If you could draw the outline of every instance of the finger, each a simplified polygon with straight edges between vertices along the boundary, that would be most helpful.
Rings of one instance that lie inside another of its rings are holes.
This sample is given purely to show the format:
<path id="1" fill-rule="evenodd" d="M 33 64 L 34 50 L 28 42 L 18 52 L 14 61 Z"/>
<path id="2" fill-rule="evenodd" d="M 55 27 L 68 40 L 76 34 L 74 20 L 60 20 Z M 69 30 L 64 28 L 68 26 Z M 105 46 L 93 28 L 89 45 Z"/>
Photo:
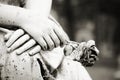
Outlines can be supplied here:
<path id="1" fill-rule="evenodd" d="M 24 52 L 32 47 L 36 44 L 35 40 L 32 39 L 30 40 L 22 46 L 16 50 L 16 54 L 18 54 L 18 55 Z"/>
<path id="2" fill-rule="evenodd" d="M 13 32 L 11 32 L 9 33 L 4 36 L 4 40 L 7 41 L 11 36 Z"/>
<path id="3" fill-rule="evenodd" d="M 45 36 L 43 36 L 48 46 L 49 47 L 46 49 L 51 50 L 54 48 L 54 43 L 50 37 L 46 34 L 43 35 Z"/>
<path id="4" fill-rule="evenodd" d="M 30 49 L 29 55 L 32 56 L 40 52 L 41 48 L 38 44 L 37 46 L 35 46 L 31 51 Z"/>
<path id="5" fill-rule="evenodd" d="M 54 30 L 54 31 L 60 40 L 61 41 L 60 44 L 61 46 L 65 44 L 66 44 L 67 40 L 68 41 L 62 30 L 59 28 L 60 29 L 57 28 L 55 29 Z"/>
<path id="6" fill-rule="evenodd" d="M 30 36 L 27 34 L 21 37 L 16 41 L 15 40 L 15 44 L 14 42 L 13 44 L 9 49 L 8 47 L 8 52 L 10 52 L 17 48 L 30 39 Z"/>
<path id="7" fill-rule="evenodd" d="M 61 32 L 61 34 L 62 32 L 67 41 L 69 41 L 69 38 L 65 31 L 63 29 L 61 25 L 54 19 L 55 23 L 54 24 L 55 27 L 56 25 Z"/>
<path id="8" fill-rule="evenodd" d="M 63 33 L 64 37 L 65 35 L 66 41 L 70 41 L 69 37 L 63 29 L 62 27 L 58 22 L 59 26 L 59 27 Z"/>
<path id="9" fill-rule="evenodd" d="M 43 50 L 47 50 L 47 44 L 43 38 L 44 37 L 40 37 L 39 41 L 38 41 Z"/>
<path id="10" fill-rule="evenodd" d="M 11 31 L 7 29 L 3 28 L 0 28 L 0 31 L 7 33 L 10 33 Z"/>
<path id="11" fill-rule="evenodd" d="M 60 45 L 60 41 L 58 37 L 57 36 L 54 31 L 51 31 L 50 34 L 50 36 L 54 42 L 56 48 L 57 47 Z"/>
<path id="12" fill-rule="evenodd" d="M 71 40 L 70 39 L 66 32 L 63 31 L 63 33 L 65 37 L 67 42 Z"/>
<path id="13" fill-rule="evenodd" d="M 22 29 L 18 29 L 20 30 L 15 31 L 7 42 L 6 45 L 8 47 L 10 47 L 13 43 L 14 41 L 15 43 L 15 39 L 16 40 L 25 33 L 24 32 Z"/>

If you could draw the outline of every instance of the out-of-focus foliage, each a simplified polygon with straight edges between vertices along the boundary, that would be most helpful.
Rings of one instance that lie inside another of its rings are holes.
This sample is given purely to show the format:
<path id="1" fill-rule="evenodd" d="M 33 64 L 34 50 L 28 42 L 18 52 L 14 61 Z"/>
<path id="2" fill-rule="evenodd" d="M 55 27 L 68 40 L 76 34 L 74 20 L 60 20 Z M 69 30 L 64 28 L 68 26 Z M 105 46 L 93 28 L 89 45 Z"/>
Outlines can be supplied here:
<path id="1" fill-rule="evenodd" d="M 76 35 L 74 35 L 77 31 L 78 33 L 80 29 L 82 30 L 86 30 L 85 28 L 89 29 L 88 31 L 92 29 L 90 28 L 94 29 L 91 31 L 91 33 L 95 38 L 97 42 L 101 44 L 105 42 L 115 45 L 119 43 L 120 42 L 120 38 L 118 36 L 120 33 L 120 28 L 119 30 L 120 23 L 119 25 L 120 13 L 120 1 L 118 0 L 53 0 L 53 8 L 57 13 L 60 20 L 62 17 L 61 23 L 63 19 L 67 22 L 64 23 L 66 24 L 65 26 L 67 30 L 70 37 L 74 40 Z M 92 35 L 91 38 L 92 39 L 93 39 Z M 88 34 L 90 34 L 89 32 Z M 93 27 L 90 27 L 91 26 Z"/>
<path id="2" fill-rule="evenodd" d="M 96 43 L 99 48 L 101 55 L 100 61 L 107 62 L 99 65 L 104 66 L 105 64 L 109 67 L 105 68 L 105 67 L 101 70 L 100 68 L 100 71 L 104 70 L 102 71 L 104 72 L 105 70 L 103 69 L 107 69 L 106 70 L 110 68 L 110 66 L 114 67 L 115 66 L 114 63 L 116 63 L 118 57 L 118 64 L 120 68 L 120 56 L 119 58 L 120 52 L 120 36 L 119 38 L 120 32 L 120 0 L 53 0 L 53 11 L 57 14 L 57 18 L 58 20 L 61 24 L 72 40 L 78 41 L 79 42 L 92 39 L 95 39 Z M 106 79 L 101 79 L 104 80 L 113 80 L 111 77 L 107 78 L 107 76 L 109 75 L 110 76 L 112 77 L 113 75 L 109 73 L 105 73 L 106 74 L 108 74 L 106 75 Z M 96 79 L 94 75 L 94 80 L 102 80 L 98 78 L 97 77 Z M 101 75 L 99 75 L 100 77 L 103 73 L 104 75 L 104 73 L 101 72 Z M 114 73 L 112 70 L 110 71 L 113 73 Z M 92 73 L 97 76 L 97 74 L 95 73 L 96 74 Z M 107 58 L 108 60 L 105 59 Z M 97 67 L 96 69 L 98 69 Z M 94 72 L 93 70 L 92 72 Z M 120 74 L 119 75 L 120 77 Z"/>

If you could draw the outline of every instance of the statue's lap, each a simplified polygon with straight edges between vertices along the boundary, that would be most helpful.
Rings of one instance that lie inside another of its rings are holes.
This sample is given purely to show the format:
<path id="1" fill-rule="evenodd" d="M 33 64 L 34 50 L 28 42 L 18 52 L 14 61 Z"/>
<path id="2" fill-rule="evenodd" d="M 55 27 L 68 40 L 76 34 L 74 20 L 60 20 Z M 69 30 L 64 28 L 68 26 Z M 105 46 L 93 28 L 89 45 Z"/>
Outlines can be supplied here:
<path id="1" fill-rule="evenodd" d="M 7 53 L 7 49 L 5 45 L 4 39 L 3 35 L 4 37 L 4 33 L 2 32 L 0 32 L 0 76 L 1 80 L 7 80 L 5 79 L 10 80 L 42 80 L 42 78 L 39 64 L 37 63 L 39 62 L 37 62 L 35 57 L 30 57 L 27 52 L 26 52 L 21 55 L 19 55 L 19 56 L 14 53 Z"/>
<path id="2" fill-rule="evenodd" d="M 41 75 L 41 71 L 40 66 L 37 61 L 36 58 L 38 57 L 39 59 L 39 54 L 38 54 L 33 57 L 29 56 L 27 52 L 26 52 L 21 55 L 19 55 L 19 56 L 14 53 L 7 53 L 7 49 L 5 45 L 4 38 L 4 33 L 0 32 L 0 80 L 43 80 L 42 76 Z M 59 67 L 57 75 L 56 80 L 83 80 L 85 77 L 87 80 L 91 80 L 91 79 L 89 75 L 85 69 L 80 63 L 70 60 L 64 59 L 60 67 Z M 55 60 L 52 58 L 51 58 L 51 59 Z M 56 58 L 55 62 L 57 60 Z M 71 73 L 72 71 L 72 75 Z M 61 49 L 60 50 L 61 52 Z M 57 51 L 58 53 L 58 50 Z M 59 55 L 58 56 L 59 58 Z"/>

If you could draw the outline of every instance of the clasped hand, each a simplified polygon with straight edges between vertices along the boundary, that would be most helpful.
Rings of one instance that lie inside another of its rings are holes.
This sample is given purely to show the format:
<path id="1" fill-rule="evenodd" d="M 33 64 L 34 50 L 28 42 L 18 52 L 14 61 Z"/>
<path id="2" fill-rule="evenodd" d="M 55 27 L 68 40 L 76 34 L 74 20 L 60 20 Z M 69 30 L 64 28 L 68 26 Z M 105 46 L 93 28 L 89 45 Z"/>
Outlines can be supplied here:
<path id="1" fill-rule="evenodd" d="M 39 23 L 35 24 L 33 23 L 35 22 L 32 23 L 21 25 L 25 27 L 24 30 L 25 28 L 25 32 L 23 29 L 19 29 L 15 31 L 9 31 L 5 36 L 5 40 L 7 41 L 6 44 L 8 48 L 8 52 L 10 52 L 14 51 L 18 54 L 20 54 L 24 52 L 25 51 L 30 49 L 29 54 L 32 55 L 33 55 L 41 51 L 41 50 L 45 51 L 47 50 L 51 50 L 55 48 L 55 47 L 62 46 L 66 43 L 66 41 L 70 40 L 69 39 L 67 35 L 61 27 L 61 26 L 57 24 L 53 21 L 49 19 L 45 21 L 39 21 Z M 27 29 L 28 28 L 30 29 Z"/>

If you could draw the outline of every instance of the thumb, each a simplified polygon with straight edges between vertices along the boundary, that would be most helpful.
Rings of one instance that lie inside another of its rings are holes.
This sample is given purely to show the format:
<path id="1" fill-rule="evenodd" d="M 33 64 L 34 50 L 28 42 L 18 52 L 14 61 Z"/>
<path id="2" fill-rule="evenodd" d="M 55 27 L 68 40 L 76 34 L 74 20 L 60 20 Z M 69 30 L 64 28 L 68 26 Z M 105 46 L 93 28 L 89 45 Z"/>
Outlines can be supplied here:
<path id="1" fill-rule="evenodd" d="M 5 32 L 3 33 L 7 33 L 5 34 L 12 32 L 9 30 L 4 28 L 0 28 L 0 31 Z"/>
<path id="2" fill-rule="evenodd" d="M 2 28 L 0 28 L 0 31 L 5 33 L 7 35 L 4 36 L 4 40 L 8 40 L 12 34 L 14 32 L 8 29 Z"/>

